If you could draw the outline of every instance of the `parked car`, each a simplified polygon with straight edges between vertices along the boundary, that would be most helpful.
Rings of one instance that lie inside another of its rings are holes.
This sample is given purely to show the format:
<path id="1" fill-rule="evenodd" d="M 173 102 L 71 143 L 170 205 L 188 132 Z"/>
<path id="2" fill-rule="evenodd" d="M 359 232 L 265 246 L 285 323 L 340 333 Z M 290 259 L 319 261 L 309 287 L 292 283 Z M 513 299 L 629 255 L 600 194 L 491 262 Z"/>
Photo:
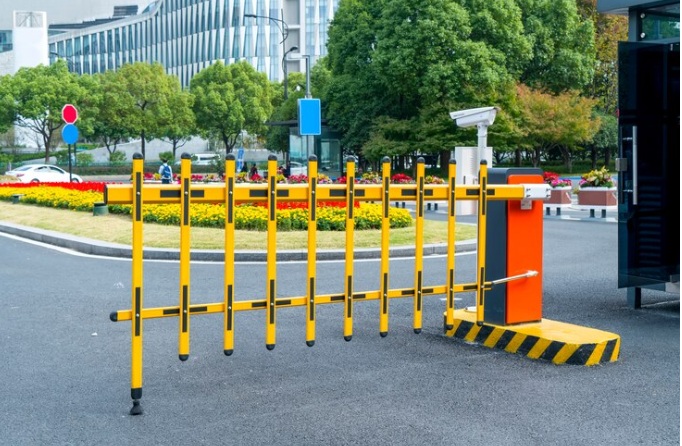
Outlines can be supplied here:
<path id="1" fill-rule="evenodd" d="M 6 175 L 17 177 L 22 183 L 55 182 L 69 182 L 70 178 L 68 172 L 54 165 L 40 164 L 28 164 L 6 172 Z M 76 182 L 83 182 L 82 178 L 79 175 L 71 174 L 71 181 Z"/>
<path id="2" fill-rule="evenodd" d="M 193 165 L 207 166 L 212 164 L 214 160 L 219 161 L 222 159 L 219 153 L 201 153 L 199 154 L 192 154 L 191 161 Z M 174 163 L 179 166 L 182 161 L 179 159 Z"/>
<path id="3" fill-rule="evenodd" d="M 293 161 L 291 162 L 290 163 L 290 175 L 307 175 L 307 166 L 302 164 L 298 162 Z"/>

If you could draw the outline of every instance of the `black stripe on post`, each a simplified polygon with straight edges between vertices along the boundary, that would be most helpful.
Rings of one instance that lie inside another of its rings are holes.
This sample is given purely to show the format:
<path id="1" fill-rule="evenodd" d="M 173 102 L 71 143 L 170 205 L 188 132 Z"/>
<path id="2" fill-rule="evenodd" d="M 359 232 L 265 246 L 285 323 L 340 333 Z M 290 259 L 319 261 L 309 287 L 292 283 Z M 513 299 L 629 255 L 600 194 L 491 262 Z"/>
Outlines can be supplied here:
<path id="1" fill-rule="evenodd" d="M 228 182 L 228 197 L 227 220 L 229 224 L 233 224 L 234 210 L 234 179 L 229 177 Z"/>
<path id="2" fill-rule="evenodd" d="M 309 312 L 308 317 L 311 322 L 315 320 L 315 304 L 314 306 L 315 300 L 315 278 L 311 277 L 309 281 L 310 293 L 310 301 Z"/>
<path id="3" fill-rule="evenodd" d="M 258 198 L 267 197 L 267 190 L 249 190 L 249 197 L 252 198 Z"/>
<path id="4" fill-rule="evenodd" d="M 310 209 L 311 222 L 312 221 L 316 221 L 316 217 L 317 197 L 316 191 L 317 187 L 317 179 L 313 179 L 310 186 L 311 188 L 312 200 L 311 198 L 312 209 Z"/>
<path id="5" fill-rule="evenodd" d="M 185 178 L 184 181 L 184 196 L 182 197 L 183 203 L 183 225 L 189 225 L 189 214 L 190 192 L 190 183 L 189 179 Z"/>
<path id="6" fill-rule="evenodd" d="M 347 277 L 347 285 L 348 293 L 346 297 L 348 302 L 347 311 L 347 317 L 351 317 L 352 315 L 352 304 L 353 300 L 352 289 L 353 280 L 352 275 L 348 276 Z"/>
<path id="7" fill-rule="evenodd" d="M 135 203 L 135 221 L 139 222 L 142 221 L 142 175 L 139 171 L 135 176 L 135 180 L 136 186 L 135 184 L 136 196 L 134 197 Z"/>
<path id="8" fill-rule="evenodd" d="M 180 311 L 179 308 L 166 308 L 168 309 L 164 309 L 162 312 L 163 315 L 168 316 L 178 315 Z"/>
<path id="9" fill-rule="evenodd" d="M 481 183 L 481 203 L 482 207 L 481 212 L 482 215 L 486 215 L 487 205 L 487 178 L 483 178 L 482 182 Z"/>
<path id="10" fill-rule="evenodd" d="M 187 333 L 188 323 L 189 312 L 188 309 L 188 301 L 189 297 L 188 290 L 188 286 L 183 284 L 182 293 L 182 302 L 181 317 L 181 321 L 182 325 L 181 330 L 183 333 Z"/>
<path id="11" fill-rule="evenodd" d="M 204 313 L 208 311 L 208 307 L 206 306 L 199 306 L 195 307 L 190 307 L 189 312 L 191 313 L 189 314 L 200 313 Z"/>
<path id="12" fill-rule="evenodd" d="M 383 181 L 384 194 L 383 205 L 383 217 L 385 218 L 389 218 L 389 212 L 390 202 L 389 204 L 390 196 L 389 186 L 390 182 L 390 178 L 384 176 Z"/>
<path id="13" fill-rule="evenodd" d="M 417 310 L 421 312 L 422 306 L 422 276 L 423 272 L 418 270 L 417 275 L 417 288 L 416 292 L 417 298 Z"/>
<path id="14" fill-rule="evenodd" d="M 384 294 L 383 296 L 382 314 L 387 314 L 388 310 L 388 278 L 388 274 L 384 272 L 382 280 L 383 284 L 383 290 L 382 290 Z"/>
<path id="15" fill-rule="evenodd" d="M 270 189 L 269 212 L 269 221 L 276 221 L 276 197 L 275 180 L 276 180 L 275 176 L 270 176 Z"/>
<path id="16" fill-rule="evenodd" d="M 351 181 L 352 182 L 348 183 L 348 187 L 349 195 L 347 203 L 348 213 L 348 219 L 353 219 L 354 211 L 354 183 L 351 179 Z"/>
<path id="17" fill-rule="evenodd" d="M 483 305 L 483 292 L 485 288 L 485 282 L 484 284 L 485 274 L 485 267 L 481 267 L 480 271 L 479 298 L 479 305 Z"/>
<path id="18" fill-rule="evenodd" d="M 227 286 L 227 313 L 226 330 L 232 330 L 233 326 L 233 301 L 234 297 L 233 294 L 233 285 L 231 284 Z"/>
<path id="19" fill-rule="evenodd" d="M 136 286 L 135 291 L 135 314 L 133 315 L 135 319 L 135 335 L 136 337 L 140 336 L 141 330 L 140 331 L 142 318 L 141 311 L 141 288 Z"/>
<path id="20" fill-rule="evenodd" d="M 401 192 L 401 196 L 406 197 L 415 197 L 417 196 L 417 192 L 416 189 L 402 189 Z"/>
<path id="21" fill-rule="evenodd" d="M 455 193 L 456 193 L 455 189 L 456 179 L 451 177 L 450 182 L 450 190 L 449 215 L 452 217 L 456 216 L 455 215 L 455 208 L 456 198 Z"/>
<path id="22" fill-rule="evenodd" d="M 270 280 L 269 287 L 269 304 L 271 308 L 269 321 L 270 325 L 275 323 L 275 310 L 276 306 L 275 291 L 275 280 Z"/>
<path id="23" fill-rule="evenodd" d="M 419 177 L 418 196 L 417 208 L 418 215 L 419 217 L 423 217 L 424 198 L 424 179 L 422 176 L 420 179 Z"/>

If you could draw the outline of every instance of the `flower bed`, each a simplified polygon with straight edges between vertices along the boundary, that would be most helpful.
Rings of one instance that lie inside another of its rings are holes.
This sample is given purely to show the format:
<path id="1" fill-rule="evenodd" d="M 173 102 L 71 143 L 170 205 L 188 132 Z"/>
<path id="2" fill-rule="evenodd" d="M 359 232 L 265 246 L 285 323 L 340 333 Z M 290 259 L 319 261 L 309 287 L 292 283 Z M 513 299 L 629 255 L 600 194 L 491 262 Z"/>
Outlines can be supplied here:
<path id="1" fill-rule="evenodd" d="M 60 183 L 35 185 L 10 183 L 0 184 L 0 200 L 11 201 L 12 195 L 22 194 L 21 202 L 50 207 L 91 212 L 95 203 L 103 201 L 104 183 Z M 308 210 L 307 203 L 294 203 L 278 202 L 277 223 L 278 230 L 306 230 L 308 222 Z M 236 229 L 257 230 L 265 230 L 267 226 L 267 210 L 264 204 L 253 204 L 249 203 L 235 206 L 235 225 Z M 323 202 L 318 205 L 317 216 L 317 230 L 345 230 L 346 215 L 345 202 Z M 191 225 L 202 227 L 224 227 L 225 209 L 223 204 L 209 204 L 195 203 L 190 208 Z M 180 204 L 154 205 L 143 206 L 143 220 L 147 222 L 171 225 L 180 225 Z M 356 229 L 379 229 L 381 225 L 381 204 L 357 203 L 354 219 Z M 390 207 L 389 214 L 391 228 L 409 227 L 412 223 L 412 218 L 407 210 Z M 108 212 L 115 214 L 130 215 L 132 207 L 128 205 L 111 205 Z"/>
<path id="2" fill-rule="evenodd" d="M 617 200 L 615 182 L 605 166 L 600 169 L 593 170 L 581 176 L 578 194 L 578 204 L 582 206 L 617 206 Z"/>

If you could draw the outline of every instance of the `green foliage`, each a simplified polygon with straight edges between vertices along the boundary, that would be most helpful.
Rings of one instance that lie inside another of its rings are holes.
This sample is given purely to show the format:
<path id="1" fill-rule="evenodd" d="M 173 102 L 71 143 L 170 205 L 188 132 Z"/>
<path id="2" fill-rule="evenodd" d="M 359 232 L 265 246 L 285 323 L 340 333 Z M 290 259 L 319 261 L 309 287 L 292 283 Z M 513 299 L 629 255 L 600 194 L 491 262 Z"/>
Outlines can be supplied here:
<path id="1" fill-rule="evenodd" d="M 80 166 L 87 166 L 91 165 L 94 161 L 94 156 L 90 153 L 82 152 L 84 153 L 80 153 L 76 154 L 76 164 Z"/>
<path id="2" fill-rule="evenodd" d="M 109 154 L 109 162 L 113 165 L 121 165 L 125 163 L 127 158 L 126 153 L 121 151 L 115 151 L 115 152 Z"/>
<path id="3" fill-rule="evenodd" d="M 61 111 L 64 105 L 70 103 L 81 109 L 80 105 L 87 96 L 88 92 L 76 74 L 69 72 L 65 61 L 59 60 L 54 65 L 21 68 L 11 79 L 11 94 L 14 100 L 16 116 L 15 125 L 28 129 L 40 135 L 45 153 L 45 162 L 49 160 L 51 148 L 55 144 L 53 139 L 63 124 L 61 116 Z"/>
<path id="4" fill-rule="evenodd" d="M 227 154 L 232 151 L 243 129 L 254 134 L 265 133 L 265 122 L 272 113 L 272 89 L 265 74 L 257 72 L 247 61 L 239 62 L 226 66 L 220 60 L 200 72 L 191 79 L 190 90 L 195 99 L 193 107 L 199 133 L 205 137 L 216 137 L 223 143 Z"/>
<path id="5" fill-rule="evenodd" d="M 169 164 L 173 164 L 175 162 L 175 158 L 172 151 L 165 151 L 159 153 L 159 160 L 166 160 Z"/>

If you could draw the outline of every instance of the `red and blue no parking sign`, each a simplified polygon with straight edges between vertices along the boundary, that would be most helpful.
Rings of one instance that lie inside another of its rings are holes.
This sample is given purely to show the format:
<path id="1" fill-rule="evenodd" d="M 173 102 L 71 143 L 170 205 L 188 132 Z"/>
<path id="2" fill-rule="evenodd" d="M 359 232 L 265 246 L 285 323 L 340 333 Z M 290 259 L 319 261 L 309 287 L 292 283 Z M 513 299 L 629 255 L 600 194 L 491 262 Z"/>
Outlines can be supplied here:
<path id="1" fill-rule="evenodd" d="M 74 144 L 77 142 L 79 135 L 78 128 L 74 124 L 78 117 L 78 112 L 75 106 L 71 104 L 66 104 L 62 109 L 62 118 L 66 124 L 62 130 L 62 137 L 65 143 L 70 144 Z"/>

